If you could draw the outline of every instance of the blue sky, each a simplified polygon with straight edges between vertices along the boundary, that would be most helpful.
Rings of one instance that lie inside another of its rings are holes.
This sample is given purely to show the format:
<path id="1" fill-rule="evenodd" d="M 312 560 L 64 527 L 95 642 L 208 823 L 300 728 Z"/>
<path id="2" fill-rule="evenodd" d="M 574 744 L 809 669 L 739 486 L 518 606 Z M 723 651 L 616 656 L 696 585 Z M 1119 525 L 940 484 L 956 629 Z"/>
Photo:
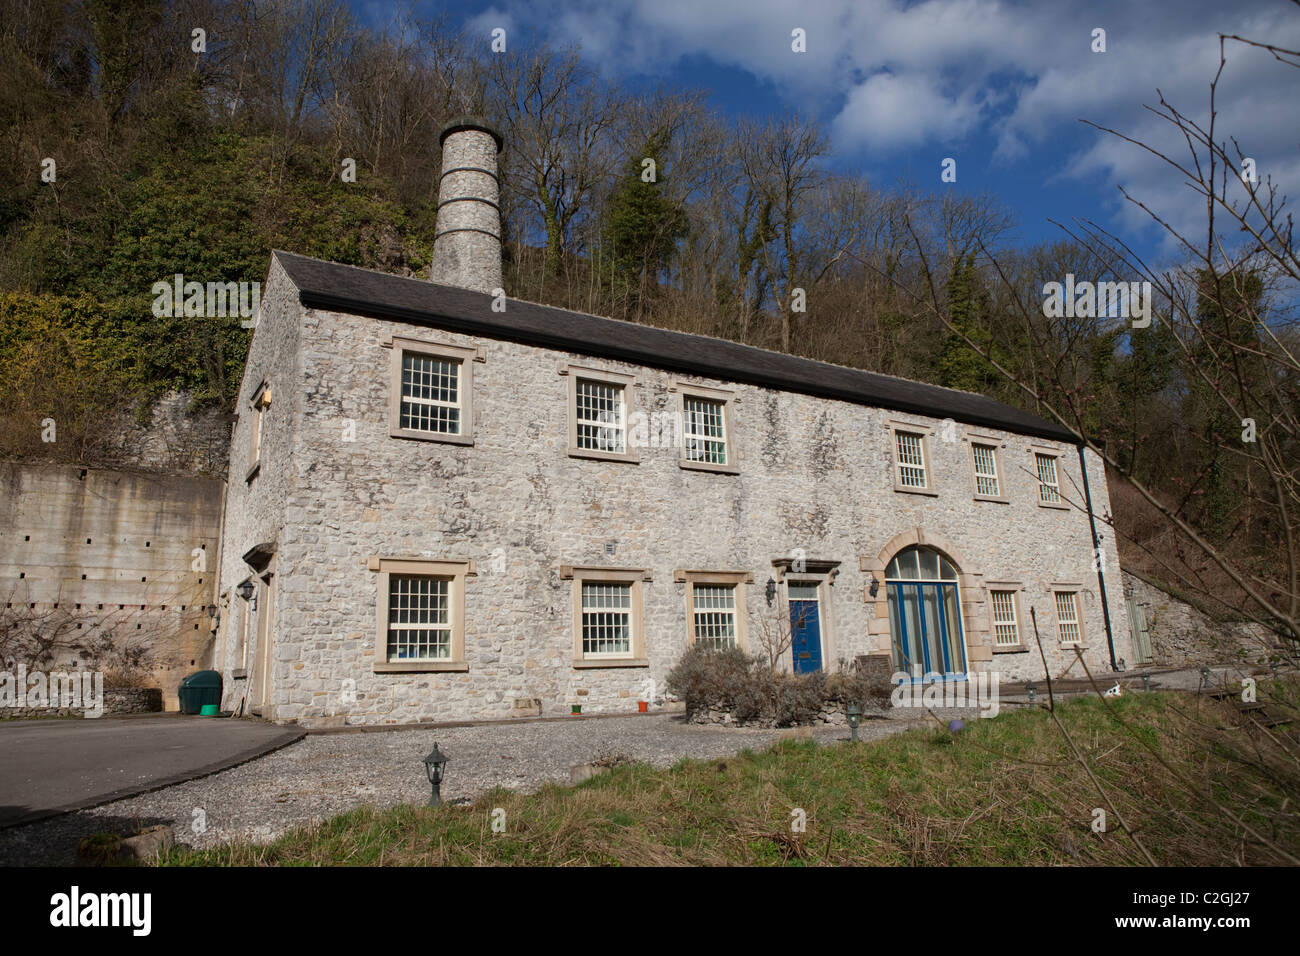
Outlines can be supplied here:
<path id="1" fill-rule="evenodd" d="M 705 89 L 712 104 L 731 116 L 761 117 L 797 110 L 821 119 L 832 140 L 831 169 L 862 173 L 883 189 L 903 178 L 927 188 L 993 193 L 1017 218 L 1017 237 L 1028 242 L 1064 238 L 1049 219 L 1092 218 L 1159 262 L 1175 251 L 1164 232 L 1118 194 L 1120 184 L 1183 230 L 1203 234 L 1204 206 L 1168 167 L 1138 149 L 1081 124 L 1085 118 L 1186 156 L 1174 131 L 1142 108 L 1158 103 L 1157 88 L 1182 111 L 1201 121 L 1208 115 L 1208 87 L 1218 65 L 1220 31 L 1300 50 L 1300 8 L 1286 0 L 1170 0 L 1012 3 L 993 0 L 507 0 L 438 3 L 422 0 L 415 5 L 420 15 L 448 14 L 472 42 L 489 43 L 492 27 L 506 27 L 509 47 L 539 41 L 580 45 L 590 66 L 618 82 Z M 1300 195 L 1300 72 L 1241 44 L 1230 44 L 1218 101 L 1220 132 L 1236 136 L 1246 154 L 1290 196 Z M 376 0 L 351 0 L 363 21 L 380 27 L 392 20 L 394 5 Z M 945 156 L 957 159 L 957 183 L 940 184 L 940 165 Z M 807 53 L 791 51 L 791 30 L 806 30 Z M 1105 29 L 1106 52 L 1092 52 L 1093 29 Z"/>

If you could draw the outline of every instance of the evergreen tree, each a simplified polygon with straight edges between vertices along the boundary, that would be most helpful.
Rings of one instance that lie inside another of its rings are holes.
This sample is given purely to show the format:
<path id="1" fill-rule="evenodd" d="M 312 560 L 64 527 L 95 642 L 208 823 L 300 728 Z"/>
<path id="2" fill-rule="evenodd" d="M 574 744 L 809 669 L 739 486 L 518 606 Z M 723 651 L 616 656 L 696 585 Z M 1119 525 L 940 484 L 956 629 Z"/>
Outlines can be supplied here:
<path id="1" fill-rule="evenodd" d="M 993 336 L 980 319 L 987 305 L 981 291 L 972 253 L 954 265 L 948 286 L 948 312 L 953 326 L 987 353 L 992 347 Z M 963 339 L 957 332 L 948 331 L 937 361 L 940 383 L 947 387 L 982 393 L 992 392 L 1000 383 L 1001 379 L 995 368 Z"/>
<path id="2" fill-rule="evenodd" d="M 607 251 L 607 261 L 614 279 L 627 290 L 656 282 L 661 272 L 669 265 L 678 241 L 688 233 L 687 219 L 684 210 L 665 194 L 663 186 L 664 166 L 662 159 L 667 136 L 661 130 L 650 137 L 640 155 L 629 157 L 609 204 L 603 236 Z M 647 182 L 643 164 L 643 158 L 655 159 L 655 175 Z"/>

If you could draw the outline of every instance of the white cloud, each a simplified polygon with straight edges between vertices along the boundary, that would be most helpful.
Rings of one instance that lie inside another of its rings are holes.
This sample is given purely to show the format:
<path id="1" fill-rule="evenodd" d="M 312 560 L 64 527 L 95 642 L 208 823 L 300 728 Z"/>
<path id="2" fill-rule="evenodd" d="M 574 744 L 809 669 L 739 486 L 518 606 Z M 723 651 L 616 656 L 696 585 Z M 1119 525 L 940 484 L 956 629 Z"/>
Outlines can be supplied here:
<path id="1" fill-rule="evenodd" d="M 854 88 L 832 126 L 837 141 L 850 147 L 872 146 L 903 147 L 916 145 L 936 137 L 946 140 L 961 139 L 980 120 L 980 107 L 975 101 L 975 91 L 969 89 L 952 96 L 946 95 L 932 77 L 916 73 L 899 75 L 883 72 L 872 76 Z"/>
<path id="2" fill-rule="evenodd" d="M 1173 132 L 1142 108 L 1157 101 L 1156 89 L 1196 118 L 1205 117 L 1208 86 L 1218 64 L 1218 31 L 1300 48 L 1300 17 L 1278 0 L 1181 0 L 1175 3 L 1145 4 L 1108 0 L 1083 7 L 1068 0 L 1018 4 L 1001 0 L 804 0 L 629 0 L 620 6 L 600 0 L 504 0 L 503 10 L 557 42 L 579 42 L 601 71 L 657 74 L 669 82 L 683 57 L 704 56 L 719 64 L 744 69 L 774 88 L 789 106 L 827 119 L 841 157 L 891 163 L 898 152 L 916 148 L 955 150 L 983 132 L 990 134 L 993 163 L 1022 163 L 1028 175 L 1106 184 L 1114 197 L 1116 184 L 1160 204 L 1179 228 L 1189 228 L 1204 211 L 1166 166 L 1136 147 L 1079 125 L 1084 118 L 1173 150 L 1180 144 Z M 1219 101 L 1221 132 L 1236 134 L 1263 171 L 1273 172 L 1291 195 L 1300 193 L 1296 157 L 1300 72 L 1276 63 L 1268 53 L 1232 43 Z M 807 30 L 808 53 L 792 54 L 789 33 L 796 26 Z M 1106 29 L 1107 53 L 1090 50 L 1094 27 Z M 1131 226 L 1143 215 L 1121 202 L 1113 209 Z"/>

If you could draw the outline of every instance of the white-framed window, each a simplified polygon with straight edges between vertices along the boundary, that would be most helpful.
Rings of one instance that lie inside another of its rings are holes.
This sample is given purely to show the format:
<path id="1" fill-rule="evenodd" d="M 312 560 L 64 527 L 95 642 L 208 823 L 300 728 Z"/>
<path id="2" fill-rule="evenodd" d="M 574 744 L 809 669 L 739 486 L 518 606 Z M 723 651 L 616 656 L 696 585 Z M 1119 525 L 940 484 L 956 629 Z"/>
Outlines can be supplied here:
<path id="1" fill-rule="evenodd" d="M 896 477 L 896 487 L 903 489 L 925 489 L 929 488 L 925 450 L 925 437 L 923 433 L 898 429 L 894 430 Z"/>
<path id="2" fill-rule="evenodd" d="M 1059 590 L 1054 592 L 1057 616 L 1059 642 L 1064 645 L 1080 644 L 1082 640 L 1082 635 L 1078 604 L 1078 592 Z"/>
<path id="3" fill-rule="evenodd" d="M 972 442 L 971 446 L 976 495 L 988 497 L 1001 497 L 997 463 L 997 450 L 995 445 L 981 442 Z"/>
<path id="4" fill-rule="evenodd" d="M 684 413 L 683 417 L 685 456 L 693 461 L 709 464 L 724 465 L 728 463 L 724 402 L 688 395 L 683 397 Z"/>
<path id="5" fill-rule="evenodd" d="M 635 381 L 633 376 L 570 365 L 561 371 L 569 377 L 569 456 L 626 461 L 638 461 L 637 451 L 628 445 L 628 424 L 631 389 Z"/>
<path id="6" fill-rule="evenodd" d="M 1017 593 L 1013 590 L 990 589 L 989 594 L 995 647 L 1017 647 L 1021 645 L 1021 640 L 1017 616 Z"/>
<path id="7" fill-rule="evenodd" d="M 444 577 L 391 574 L 389 579 L 387 642 L 387 660 L 395 662 L 421 660 L 450 660 L 452 656 L 451 579 Z"/>
<path id="8" fill-rule="evenodd" d="M 1057 464 L 1057 459 L 1056 455 L 1035 452 L 1035 464 L 1039 490 L 1039 503 L 1049 505 L 1062 505 L 1063 501 L 1060 494 Z"/>
<path id="9" fill-rule="evenodd" d="M 631 655 L 633 622 L 632 582 L 611 582 L 583 581 L 581 585 L 581 607 L 582 653 L 584 658 L 608 656 L 627 657 Z"/>
<path id="10" fill-rule="evenodd" d="M 693 640 L 696 645 L 715 650 L 734 648 L 738 646 L 736 596 L 736 585 L 693 584 L 691 588 L 693 601 Z"/>
<path id="11" fill-rule="evenodd" d="M 712 649 L 735 648 L 745 649 L 748 645 L 745 593 L 741 586 L 753 582 L 753 572 L 681 570 L 674 570 L 674 581 L 686 584 L 686 614 L 688 642 Z"/>
<path id="12" fill-rule="evenodd" d="M 644 569 L 580 567 L 561 567 L 561 577 L 574 580 L 574 667 L 649 666 L 643 651 L 642 623 L 642 582 L 649 579 Z"/>
<path id="13" fill-rule="evenodd" d="M 370 570 L 378 572 L 377 626 L 374 665 L 375 671 L 468 671 L 465 659 L 465 584 L 467 577 L 476 574 L 472 562 L 399 558 L 371 557 Z"/>
<path id="14" fill-rule="evenodd" d="M 427 432 L 460 434 L 463 425 L 460 384 L 462 363 L 458 360 L 411 351 L 404 351 L 402 355 L 402 370 L 399 418 L 399 428 Z"/>
<path id="15" fill-rule="evenodd" d="M 582 378 L 576 381 L 575 415 L 577 427 L 576 445 L 580 449 L 590 451 L 600 451 L 622 454 L 627 452 L 626 433 L 626 407 L 624 386 Z"/>
<path id="16" fill-rule="evenodd" d="M 680 449 L 679 464 L 682 468 L 733 474 L 739 473 L 736 450 L 732 439 L 733 431 L 732 404 L 735 398 L 734 392 L 700 386 L 678 381 L 673 387 L 679 394 Z"/>
<path id="17" fill-rule="evenodd" d="M 392 337 L 391 344 L 389 427 L 390 437 L 407 438 L 472 445 L 473 407 L 473 363 L 479 356 L 479 350 L 396 336 Z"/>

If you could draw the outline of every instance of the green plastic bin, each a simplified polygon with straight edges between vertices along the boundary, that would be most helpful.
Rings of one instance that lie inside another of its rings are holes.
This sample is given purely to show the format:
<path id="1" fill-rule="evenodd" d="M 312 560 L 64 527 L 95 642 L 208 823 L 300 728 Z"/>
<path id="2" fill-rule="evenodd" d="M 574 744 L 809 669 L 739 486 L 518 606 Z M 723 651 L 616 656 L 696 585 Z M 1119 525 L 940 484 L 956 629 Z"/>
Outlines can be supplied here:
<path id="1" fill-rule="evenodd" d="M 182 681 L 178 691 L 179 706 L 182 714 L 199 715 L 205 705 L 220 706 L 222 695 L 222 677 L 219 672 L 212 670 L 205 670 L 186 676 Z"/>

